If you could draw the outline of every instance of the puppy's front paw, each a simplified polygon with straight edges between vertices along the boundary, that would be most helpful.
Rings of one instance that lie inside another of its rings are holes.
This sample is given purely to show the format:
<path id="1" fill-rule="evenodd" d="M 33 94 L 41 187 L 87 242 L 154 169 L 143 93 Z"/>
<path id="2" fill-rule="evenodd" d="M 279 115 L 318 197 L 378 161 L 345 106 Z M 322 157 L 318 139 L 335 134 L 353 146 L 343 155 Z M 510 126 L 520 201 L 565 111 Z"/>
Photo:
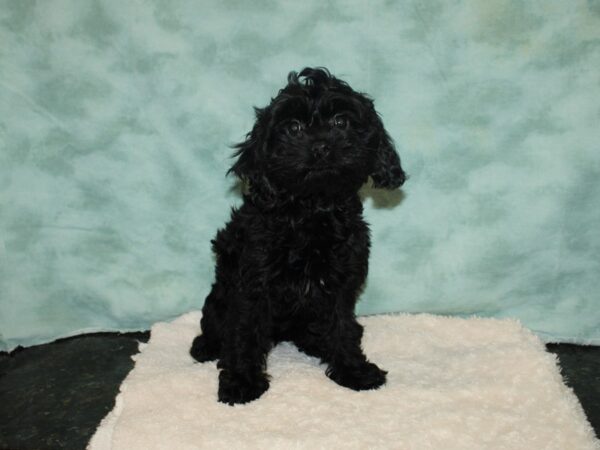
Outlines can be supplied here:
<path id="1" fill-rule="evenodd" d="M 263 373 L 236 373 L 223 368 L 219 375 L 219 380 L 218 401 L 231 405 L 247 403 L 260 397 L 269 387 L 269 383 L 267 375 Z"/>
<path id="2" fill-rule="evenodd" d="M 330 366 L 326 373 L 328 377 L 340 385 L 355 390 L 365 390 L 376 389 L 383 385 L 386 381 L 386 371 L 382 370 L 374 364 L 369 362 L 365 362 L 356 366 Z"/>

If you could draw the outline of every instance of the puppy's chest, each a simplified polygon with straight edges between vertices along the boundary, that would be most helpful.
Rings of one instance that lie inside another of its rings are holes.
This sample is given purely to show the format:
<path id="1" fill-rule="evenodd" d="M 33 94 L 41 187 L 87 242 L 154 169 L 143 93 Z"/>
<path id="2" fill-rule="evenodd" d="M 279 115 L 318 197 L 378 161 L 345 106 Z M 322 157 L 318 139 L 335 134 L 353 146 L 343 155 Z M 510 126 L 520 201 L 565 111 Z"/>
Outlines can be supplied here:
<path id="1" fill-rule="evenodd" d="M 298 224 L 291 225 L 282 233 L 280 247 L 279 270 L 284 281 L 292 284 L 306 294 L 316 289 L 326 292 L 333 278 L 341 271 L 339 253 L 347 238 L 343 225 L 333 217 L 327 216 L 317 216 Z"/>

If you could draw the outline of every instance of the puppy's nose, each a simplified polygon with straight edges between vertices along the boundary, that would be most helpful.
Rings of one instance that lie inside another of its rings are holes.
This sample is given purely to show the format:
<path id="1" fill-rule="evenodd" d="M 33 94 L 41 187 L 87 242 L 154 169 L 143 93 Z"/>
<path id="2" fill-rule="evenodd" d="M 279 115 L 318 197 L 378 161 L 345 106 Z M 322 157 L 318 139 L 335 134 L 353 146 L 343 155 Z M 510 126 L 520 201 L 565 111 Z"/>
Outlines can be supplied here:
<path id="1" fill-rule="evenodd" d="M 330 149 L 329 145 L 324 141 L 318 141 L 314 143 L 313 142 L 312 149 L 313 153 L 318 156 L 322 157 L 327 155 L 329 153 Z"/>

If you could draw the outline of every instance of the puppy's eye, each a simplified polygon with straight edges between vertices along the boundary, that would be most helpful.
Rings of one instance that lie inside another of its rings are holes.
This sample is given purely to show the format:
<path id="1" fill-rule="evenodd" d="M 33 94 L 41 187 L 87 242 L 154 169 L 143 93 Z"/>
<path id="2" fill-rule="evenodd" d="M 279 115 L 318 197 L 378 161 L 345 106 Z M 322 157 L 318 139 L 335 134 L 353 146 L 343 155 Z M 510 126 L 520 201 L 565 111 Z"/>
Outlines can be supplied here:
<path id="1" fill-rule="evenodd" d="M 344 129 L 347 127 L 348 123 L 347 119 L 342 115 L 336 115 L 333 119 L 333 126 L 340 129 Z"/>
<path id="2" fill-rule="evenodd" d="M 302 125 L 299 121 L 295 120 L 294 120 L 287 125 L 287 131 L 290 136 L 294 137 L 298 136 L 301 132 L 303 128 Z"/>

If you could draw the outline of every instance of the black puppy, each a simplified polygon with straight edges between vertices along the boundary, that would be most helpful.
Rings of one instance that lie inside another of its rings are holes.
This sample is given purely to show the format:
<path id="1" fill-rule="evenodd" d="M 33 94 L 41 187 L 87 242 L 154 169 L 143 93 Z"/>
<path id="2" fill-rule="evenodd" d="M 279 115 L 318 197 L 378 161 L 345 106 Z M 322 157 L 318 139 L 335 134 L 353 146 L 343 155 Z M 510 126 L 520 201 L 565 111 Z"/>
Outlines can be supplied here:
<path id="1" fill-rule="evenodd" d="M 354 90 L 322 68 L 306 68 L 299 73 L 290 72 L 287 84 L 266 108 L 256 110 L 256 123 L 244 142 L 237 145 L 237 160 L 230 170 L 248 184 L 242 207 L 232 210 L 231 220 L 212 242 L 217 259 L 216 280 L 204 304 L 200 335 L 192 342 L 191 355 L 198 361 L 220 360 L 218 400 L 231 405 L 255 400 L 268 389 L 269 379 L 265 371 L 268 352 L 279 341 L 291 341 L 303 352 L 321 359 L 327 366 L 326 375 L 338 384 L 356 390 L 375 389 L 385 383 L 387 373 L 368 361 L 361 348 L 362 327 L 355 319 L 355 304 L 367 274 L 370 242 L 368 225 L 363 221 L 359 189 L 371 175 L 375 187 L 391 189 L 401 186 L 405 180 L 398 155 L 370 99 Z"/>

